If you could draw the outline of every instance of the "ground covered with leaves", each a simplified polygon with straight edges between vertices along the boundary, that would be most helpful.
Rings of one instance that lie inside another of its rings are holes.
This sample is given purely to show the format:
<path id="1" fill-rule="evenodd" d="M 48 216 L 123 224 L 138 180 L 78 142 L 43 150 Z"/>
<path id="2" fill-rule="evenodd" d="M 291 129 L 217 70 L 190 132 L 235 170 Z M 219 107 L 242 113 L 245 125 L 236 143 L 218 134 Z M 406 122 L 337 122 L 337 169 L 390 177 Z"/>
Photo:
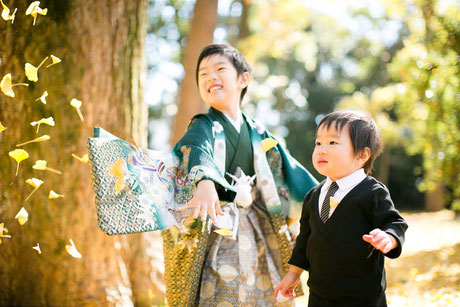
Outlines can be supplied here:
<path id="1" fill-rule="evenodd" d="M 389 307 L 410 306 L 460 306 L 460 218 L 455 219 L 453 211 L 444 210 L 439 212 L 407 213 L 401 213 L 409 225 L 406 235 L 406 241 L 403 247 L 403 254 L 397 259 L 386 259 L 386 267 L 388 288 L 386 292 Z M 296 306 L 307 306 L 307 296 L 296 298 Z M 303 277 L 304 283 L 307 276 L 304 272 Z M 308 293 L 308 288 L 304 286 L 305 292 Z"/>

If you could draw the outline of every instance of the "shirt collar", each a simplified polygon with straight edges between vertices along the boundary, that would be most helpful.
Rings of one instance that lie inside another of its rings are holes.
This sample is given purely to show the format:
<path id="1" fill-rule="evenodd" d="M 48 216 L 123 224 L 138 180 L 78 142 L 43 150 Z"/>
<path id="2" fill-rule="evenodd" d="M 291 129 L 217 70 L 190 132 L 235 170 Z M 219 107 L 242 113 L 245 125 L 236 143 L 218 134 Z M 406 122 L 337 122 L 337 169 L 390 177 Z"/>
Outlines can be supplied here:
<path id="1" fill-rule="evenodd" d="M 234 120 L 229 116 L 224 113 L 222 113 L 235 128 L 239 133 L 242 121 L 242 117 L 241 112 L 240 110 L 237 114 L 237 116 L 236 120 Z"/>
<path id="2" fill-rule="evenodd" d="M 339 190 L 344 190 L 352 186 L 357 184 L 363 180 L 367 175 L 365 173 L 363 168 L 361 168 L 350 174 L 349 175 L 337 180 L 336 182 L 339 186 Z M 333 182 L 328 176 L 327 178 L 324 187 L 328 189 L 332 182 Z"/>

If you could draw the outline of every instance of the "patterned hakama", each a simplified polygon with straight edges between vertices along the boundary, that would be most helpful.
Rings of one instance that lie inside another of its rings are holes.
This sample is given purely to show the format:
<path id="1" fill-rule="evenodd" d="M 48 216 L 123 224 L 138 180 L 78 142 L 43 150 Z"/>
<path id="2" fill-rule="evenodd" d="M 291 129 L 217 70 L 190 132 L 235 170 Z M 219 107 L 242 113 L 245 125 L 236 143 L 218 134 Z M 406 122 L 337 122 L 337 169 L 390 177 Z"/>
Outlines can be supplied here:
<path id="1" fill-rule="evenodd" d="M 210 245 L 206 258 L 200 285 L 201 287 L 197 300 L 201 306 L 293 306 L 293 299 L 281 305 L 274 297 L 274 288 L 281 282 L 282 276 L 280 272 L 284 272 L 280 250 L 276 236 L 273 230 L 268 212 L 259 195 L 249 209 L 239 208 L 239 226 L 236 240 L 212 233 L 210 237 Z"/>

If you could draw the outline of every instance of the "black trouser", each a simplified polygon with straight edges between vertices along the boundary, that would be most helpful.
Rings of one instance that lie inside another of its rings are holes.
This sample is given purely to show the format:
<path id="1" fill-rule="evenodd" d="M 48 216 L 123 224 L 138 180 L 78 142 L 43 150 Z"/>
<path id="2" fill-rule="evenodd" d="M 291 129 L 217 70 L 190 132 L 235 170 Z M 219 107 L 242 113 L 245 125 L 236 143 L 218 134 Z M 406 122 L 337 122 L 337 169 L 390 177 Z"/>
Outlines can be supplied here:
<path id="1" fill-rule="evenodd" d="M 331 306 L 343 307 L 341 306 L 368 307 L 374 306 L 383 307 L 387 307 L 385 292 L 383 292 L 377 297 L 373 297 L 367 298 L 349 296 L 333 297 L 324 297 L 316 293 L 310 289 L 309 294 L 309 298 L 308 307 L 322 307 Z"/>

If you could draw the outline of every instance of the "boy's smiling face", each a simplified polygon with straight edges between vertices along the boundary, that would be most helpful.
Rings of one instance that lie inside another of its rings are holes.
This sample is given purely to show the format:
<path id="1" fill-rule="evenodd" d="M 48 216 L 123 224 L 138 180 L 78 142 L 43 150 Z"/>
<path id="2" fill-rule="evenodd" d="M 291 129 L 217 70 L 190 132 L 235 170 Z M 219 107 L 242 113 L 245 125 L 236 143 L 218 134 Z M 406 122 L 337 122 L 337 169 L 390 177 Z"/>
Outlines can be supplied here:
<path id="1" fill-rule="evenodd" d="M 219 54 L 216 54 L 205 58 L 201 61 L 198 72 L 198 82 L 200 95 L 204 102 L 218 110 L 223 112 L 229 108 L 235 107 L 239 106 L 241 92 L 248 84 L 249 74 L 246 72 L 239 76 L 236 69 L 227 57 Z"/>
<path id="2" fill-rule="evenodd" d="M 349 133 L 348 125 L 344 126 L 342 130 L 336 130 L 334 122 L 328 129 L 325 125 L 320 126 L 317 132 L 315 147 L 312 158 L 315 169 L 321 174 L 330 178 L 334 181 L 345 177 L 364 166 L 370 155 L 370 151 L 368 147 L 361 153 L 355 154 L 353 150 L 353 145 Z"/>

